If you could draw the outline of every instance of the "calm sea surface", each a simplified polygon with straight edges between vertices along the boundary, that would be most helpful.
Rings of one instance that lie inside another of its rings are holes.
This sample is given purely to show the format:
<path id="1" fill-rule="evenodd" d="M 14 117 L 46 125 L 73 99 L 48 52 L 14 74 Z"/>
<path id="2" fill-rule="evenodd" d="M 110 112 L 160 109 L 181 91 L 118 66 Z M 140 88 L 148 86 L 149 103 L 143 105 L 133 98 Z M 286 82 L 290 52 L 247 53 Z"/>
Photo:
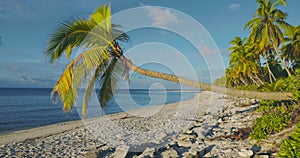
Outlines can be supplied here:
<path id="1" fill-rule="evenodd" d="M 8 133 L 14 131 L 32 128 L 57 123 L 80 119 L 80 106 L 77 108 L 73 108 L 72 111 L 67 113 L 62 110 L 62 103 L 54 104 L 51 99 L 50 96 L 51 89 L 45 89 L 37 88 L 39 89 L 25 88 L 0 88 L 0 134 Z M 87 115 L 89 118 L 109 114 L 130 110 L 147 106 L 176 102 L 193 98 L 197 92 L 183 92 L 172 90 L 165 92 L 157 90 L 136 90 L 124 91 L 120 90 L 116 92 L 116 98 L 113 98 L 102 110 L 100 107 L 94 96 L 88 107 Z M 77 103 L 81 103 L 79 99 Z"/>

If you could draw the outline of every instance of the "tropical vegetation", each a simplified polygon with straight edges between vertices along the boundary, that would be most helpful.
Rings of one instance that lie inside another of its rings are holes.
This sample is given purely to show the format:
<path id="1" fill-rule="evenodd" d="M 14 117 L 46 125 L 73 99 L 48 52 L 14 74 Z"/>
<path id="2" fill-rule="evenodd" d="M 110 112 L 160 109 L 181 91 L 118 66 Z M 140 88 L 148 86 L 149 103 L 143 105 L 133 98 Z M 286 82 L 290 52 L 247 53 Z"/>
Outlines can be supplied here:
<path id="1" fill-rule="evenodd" d="M 300 32 L 299 26 L 293 26 L 286 22 L 287 14 L 279 9 L 278 7 L 287 5 L 284 0 L 257 0 L 258 6 L 253 18 L 246 23 L 245 29 L 249 29 L 250 33 L 249 37 L 242 39 L 239 37 L 235 37 L 231 42 L 231 47 L 228 49 L 231 51 L 230 58 L 230 63 L 229 67 L 226 71 L 227 85 L 229 87 L 237 87 L 255 85 L 263 90 L 263 86 L 277 81 L 281 78 L 285 78 L 289 76 L 295 75 L 297 68 L 299 68 L 300 53 L 299 49 L 300 39 Z"/>
<path id="2" fill-rule="evenodd" d="M 258 110 L 258 112 L 262 113 L 262 117 L 258 118 L 254 123 L 252 127 L 252 132 L 250 133 L 250 137 L 257 140 L 265 139 L 266 138 L 271 134 L 281 131 L 285 128 L 291 125 L 292 125 L 293 117 L 297 112 L 297 107 L 296 105 L 289 102 L 275 101 L 262 101 Z"/>
<path id="3" fill-rule="evenodd" d="M 241 97 L 254 98 L 268 100 L 280 100 L 263 103 L 260 109 L 263 116 L 256 121 L 252 128 L 252 132 L 250 136 L 255 139 L 264 139 L 268 135 L 281 130 L 291 125 L 294 120 L 294 115 L 298 115 L 298 106 L 294 106 L 294 101 L 299 101 L 300 95 L 300 25 L 293 26 L 286 22 L 287 14 L 278 8 L 286 5 L 286 0 L 257 0 L 258 7 L 253 18 L 246 23 L 245 29 L 249 29 L 250 33 L 249 37 L 244 38 L 236 37 L 230 42 L 231 46 L 229 49 L 231 51 L 229 67 L 226 69 L 225 76 L 216 81 L 216 85 L 207 84 L 183 78 L 179 76 L 148 70 L 138 67 L 129 59 L 125 55 L 121 46 L 122 42 L 126 42 L 130 39 L 127 34 L 119 29 L 119 25 L 111 24 L 111 14 L 109 5 L 100 6 L 88 19 L 78 18 L 61 23 L 59 27 L 55 30 L 49 39 L 46 54 L 50 61 L 54 62 L 63 56 L 69 58 L 74 51 L 79 49 L 83 51 L 69 63 L 65 70 L 58 80 L 53 90 L 52 95 L 55 99 L 61 100 L 64 104 L 64 110 L 69 111 L 75 105 L 79 90 L 82 83 L 87 83 L 85 90 L 82 107 L 82 116 L 85 116 L 86 111 L 90 97 L 96 83 L 98 83 L 99 87 L 98 97 L 102 108 L 104 107 L 114 94 L 118 81 L 123 78 L 129 80 L 128 72 L 131 71 L 147 76 L 170 81 L 205 90 Z M 295 146 L 299 139 L 299 126 L 295 134 L 291 134 L 291 139 L 283 140 L 281 155 L 295 155 L 299 154 L 299 148 Z M 287 103 L 281 100 L 293 100 Z"/>
<path id="4" fill-rule="evenodd" d="M 279 152 L 278 157 L 283 158 L 295 158 L 300 157 L 300 121 L 296 127 L 296 130 L 293 132 L 291 134 L 289 138 L 283 140 L 280 148 L 281 148 Z"/>
<path id="5" fill-rule="evenodd" d="M 244 28 L 249 29 L 250 33 L 249 37 L 242 39 L 236 36 L 231 42 L 230 53 L 230 64 L 226 71 L 226 86 L 241 89 L 256 90 L 266 92 L 292 92 L 294 97 L 294 101 L 275 101 L 276 99 L 272 101 L 262 101 L 258 111 L 263 115 L 256 120 L 252 126 L 252 131 L 250 137 L 257 140 L 266 139 L 271 134 L 282 131 L 285 128 L 291 127 L 299 120 L 300 78 L 299 59 L 300 61 L 300 25 L 296 26 L 290 25 L 286 20 L 288 14 L 278 8 L 286 5 L 286 0 L 257 0 L 258 7 L 252 19 L 247 22 Z M 300 150 L 299 143 L 299 133 L 300 123 L 295 131 L 291 134 L 290 138 L 282 141 L 281 149 L 279 153 L 279 157 L 299 157 Z"/>

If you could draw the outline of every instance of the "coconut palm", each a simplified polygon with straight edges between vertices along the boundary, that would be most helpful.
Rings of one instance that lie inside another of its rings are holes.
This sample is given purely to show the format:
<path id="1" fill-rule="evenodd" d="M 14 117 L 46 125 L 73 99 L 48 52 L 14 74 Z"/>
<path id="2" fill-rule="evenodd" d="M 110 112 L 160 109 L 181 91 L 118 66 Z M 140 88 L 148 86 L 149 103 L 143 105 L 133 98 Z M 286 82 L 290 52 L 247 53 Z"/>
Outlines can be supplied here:
<path id="1" fill-rule="evenodd" d="M 64 104 L 64 110 L 68 111 L 75 105 L 75 99 L 78 95 L 79 84 L 83 82 L 88 82 L 84 96 L 82 108 L 82 116 L 84 117 L 88 105 L 88 101 L 96 81 L 99 81 L 100 85 L 100 89 L 98 96 L 102 108 L 113 95 L 114 90 L 117 86 L 117 82 L 122 76 L 126 77 L 129 70 L 131 70 L 143 75 L 183 84 L 189 86 L 198 88 L 203 90 L 212 91 L 235 96 L 263 99 L 278 99 L 292 99 L 292 93 L 264 93 L 252 91 L 246 91 L 231 89 L 227 89 L 220 87 L 194 81 L 173 75 L 144 69 L 136 66 L 124 55 L 119 43 L 121 41 L 128 41 L 128 36 L 123 32 L 117 29 L 118 25 L 111 24 L 111 15 L 109 5 L 104 5 L 99 8 L 91 15 L 89 19 L 84 19 L 80 18 L 63 23 L 56 29 L 49 39 L 48 46 L 46 50 L 46 54 L 52 63 L 64 55 L 69 58 L 74 50 L 81 48 L 83 52 L 70 62 L 63 73 L 58 80 L 53 90 L 52 95 L 55 98 L 59 98 Z"/>
<path id="2" fill-rule="evenodd" d="M 289 62 L 294 69 L 298 67 L 299 67 L 300 57 L 300 25 L 296 26 L 292 26 L 285 31 L 285 42 L 282 47 L 283 56 L 287 62 Z"/>
<path id="3" fill-rule="evenodd" d="M 258 6 L 259 6 L 254 15 L 254 18 L 247 22 L 244 29 L 249 28 L 250 30 L 250 37 L 252 41 L 253 42 L 257 43 L 259 49 L 262 50 L 266 50 L 263 52 L 268 52 L 270 49 L 275 52 L 276 55 L 280 61 L 281 64 L 289 76 L 291 76 L 291 73 L 280 54 L 278 48 L 282 41 L 283 42 L 284 37 L 282 32 L 281 30 L 289 27 L 289 23 L 285 22 L 287 15 L 286 13 L 278 9 L 279 6 L 284 5 L 285 7 L 286 3 L 285 0 L 257 0 Z"/>
<path id="4" fill-rule="evenodd" d="M 230 68 L 237 74 L 236 77 L 244 84 L 242 85 L 255 84 L 259 86 L 259 85 L 263 84 L 262 80 L 258 77 L 259 75 L 260 70 L 259 57 L 253 50 L 253 46 L 249 43 L 248 38 L 244 38 L 243 41 L 240 37 L 236 37 L 230 42 L 231 46 L 228 50 L 231 50 L 230 59 Z"/>

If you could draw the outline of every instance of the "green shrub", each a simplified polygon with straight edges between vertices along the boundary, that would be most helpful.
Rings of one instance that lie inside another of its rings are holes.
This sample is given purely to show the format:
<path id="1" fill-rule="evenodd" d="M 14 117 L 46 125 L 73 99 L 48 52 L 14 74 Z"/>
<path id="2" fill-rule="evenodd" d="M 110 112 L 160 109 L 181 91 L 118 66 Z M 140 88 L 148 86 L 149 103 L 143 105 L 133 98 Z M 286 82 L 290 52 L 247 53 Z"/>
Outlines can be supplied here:
<path id="1" fill-rule="evenodd" d="M 293 104 L 287 102 L 273 101 L 262 101 L 260 108 L 257 110 L 263 114 L 262 117 L 257 119 L 254 123 L 252 127 L 252 132 L 250 133 L 250 137 L 257 140 L 265 139 L 269 135 L 283 130 L 283 129 L 291 124 L 293 119 L 292 116 L 294 110 L 295 112 L 295 110 L 297 106 Z"/>
<path id="2" fill-rule="evenodd" d="M 259 118 L 257 119 L 252 128 L 252 133 L 251 131 L 250 137 L 254 139 L 259 140 L 267 138 L 268 135 L 273 133 L 278 132 L 282 130 L 287 126 L 289 125 L 289 124 L 292 120 L 292 118 L 290 114 L 284 114 L 280 115 L 272 114 L 266 114 Z"/>
<path id="3" fill-rule="evenodd" d="M 288 91 L 293 92 L 294 98 L 295 100 L 299 101 L 300 99 L 300 69 L 297 69 L 295 75 L 293 75 L 282 80 L 284 81 L 284 82 L 282 86 L 284 91 Z"/>
<path id="4" fill-rule="evenodd" d="M 273 101 L 275 100 L 268 101 L 262 100 L 259 107 L 258 111 L 262 113 L 262 114 L 275 113 L 283 113 L 290 112 L 296 109 L 297 107 L 297 105 L 292 101 Z"/>
<path id="5" fill-rule="evenodd" d="M 300 122 L 299 122 L 296 128 L 296 131 L 291 133 L 290 137 L 288 139 L 284 139 L 282 142 L 281 147 L 279 152 L 278 157 L 297 158 L 300 157 Z"/>

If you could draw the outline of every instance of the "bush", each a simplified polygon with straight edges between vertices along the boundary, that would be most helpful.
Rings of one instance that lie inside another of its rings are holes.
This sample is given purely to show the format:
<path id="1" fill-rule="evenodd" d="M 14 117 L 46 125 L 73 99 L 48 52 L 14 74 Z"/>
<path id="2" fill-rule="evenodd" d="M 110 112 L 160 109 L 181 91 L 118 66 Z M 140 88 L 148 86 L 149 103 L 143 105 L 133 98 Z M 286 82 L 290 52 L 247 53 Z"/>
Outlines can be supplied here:
<path id="1" fill-rule="evenodd" d="M 293 110 L 294 112 L 297 106 L 293 104 L 287 102 L 273 101 L 262 101 L 260 108 L 257 110 L 263 114 L 262 117 L 257 119 L 254 123 L 252 127 L 252 132 L 250 133 L 250 137 L 254 139 L 259 140 L 267 138 L 268 135 L 278 132 L 282 131 L 283 129 L 287 127 L 291 124 L 293 119 L 292 117 L 293 112 Z"/>
<path id="2" fill-rule="evenodd" d="M 251 132 L 250 137 L 254 139 L 259 140 L 267 138 L 268 135 L 273 133 L 278 132 L 284 129 L 289 123 L 292 120 L 290 114 L 286 114 L 279 116 L 275 114 L 267 114 L 265 115 L 264 115 L 260 118 L 257 119 L 252 129 L 253 132 Z"/>
<path id="3" fill-rule="evenodd" d="M 285 79 L 285 88 L 284 90 L 293 92 L 293 93 L 295 100 L 300 101 L 300 69 L 297 69 L 295 75 L 289 77 Z"/>
<path id="4" fill-rule="evenodd" d="M 281 147 L 279 152 L 278 157 L 282 157 L 295 158 L 300 157 L 300 122 L 299 122 L 296 128 L 296 131 L 292 133 L 288 139 L 284 139 L 282 142 Z"/>

